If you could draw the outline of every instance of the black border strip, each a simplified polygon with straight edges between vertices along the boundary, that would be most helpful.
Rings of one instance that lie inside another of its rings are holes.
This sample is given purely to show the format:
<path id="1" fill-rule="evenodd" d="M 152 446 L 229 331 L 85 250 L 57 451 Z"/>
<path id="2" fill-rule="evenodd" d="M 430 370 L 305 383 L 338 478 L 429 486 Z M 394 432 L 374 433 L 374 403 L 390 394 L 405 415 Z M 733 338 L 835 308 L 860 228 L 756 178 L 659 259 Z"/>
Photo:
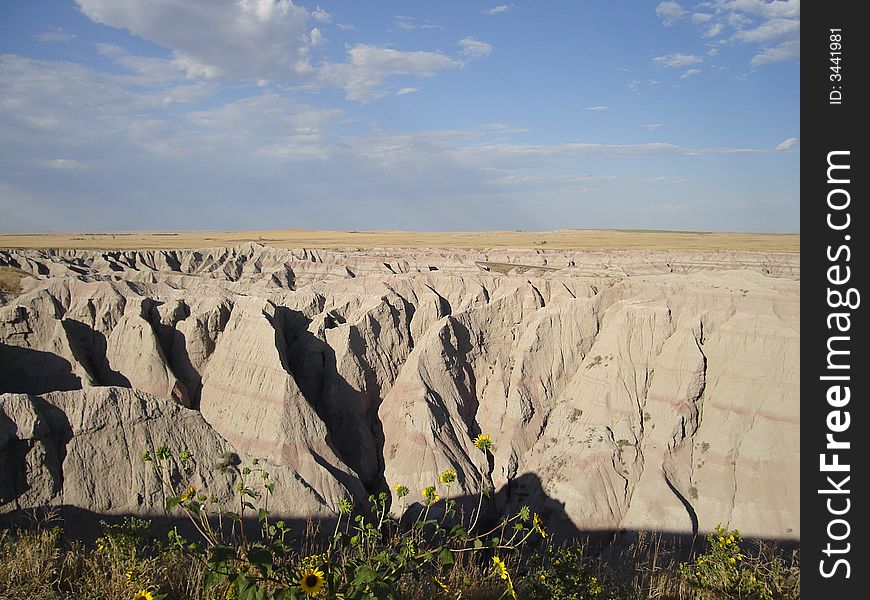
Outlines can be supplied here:
<path id="1" fill-rule="evenodd" d="M 843 1 L 807 2 L 802 6 L 801 107 L 801 232 L 802 236 L 801 391 L 801 531 L 802 597 L 807 598 L 867 598 L 870 567 L 864 560 L 870 542 L 866 525 L 868 479 L 866 466 L 870 456 L 865 440 L 870 436 L 866 379 L 866 344 L 870 344 L 861 300 L 870 302 L 870 297 L 860 298 L 870 264 L 864 256 L 863 234 L 867 229 L 866 194 L 867 162 L 862 131 L 868 105 L 863 77 L 866 72 L 866 40 L 870 32 L 858 14 L 864 3 Z M 828 433 L 836 443 L 829 446 Z M 829 466 L 836 462 L 849 468 L 839 467 Z"/>

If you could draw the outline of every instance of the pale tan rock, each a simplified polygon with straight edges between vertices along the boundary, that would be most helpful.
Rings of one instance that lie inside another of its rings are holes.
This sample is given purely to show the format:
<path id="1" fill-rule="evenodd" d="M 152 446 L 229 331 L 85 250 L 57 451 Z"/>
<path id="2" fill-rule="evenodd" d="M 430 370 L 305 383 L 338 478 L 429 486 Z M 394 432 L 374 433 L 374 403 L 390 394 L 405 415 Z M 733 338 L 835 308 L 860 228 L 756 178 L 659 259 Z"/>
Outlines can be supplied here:
<path id="1" fill-rule="evenodd" d="M 371 492 L 402 482 L 413 494 L 393 507 L 419 500 L 418 489 L 436 483 L 439 472 L 456 469 L 459 481 L 438 493 L 475 500 L 481 487 L 498 491 L 489 509 L 514 510 L 528 503 L 561 531 L 609 529 L 709 530 L 720 523 L 752 536 L 799 539 L 799 255 L 774 253 L 497 250 L 279 250 L 255 243 L 233 248 L 142 252 L 0 251 L 0 263 L 19 265 L 32 274 L 23 293 L 0 312 L 0 351 L 20 357 L 24 375 L 10 375 L 9 365 L 0 365 L 2 390 L 38 394 L 66 387 L 69 406 L 112 385 L 126 385 L 138 404 L 172 399 L 201 410 L 202 424 L 239 452 L 261 457 L 291 472 L 328 508 L 349 493 L 360 502 Z M 35 473 L 34 499 L 52 489 L 50 449 L 29 451 L 27 472 Z M 69 496 L 82 505 L 97 506 L 94 487 L 70 485 Z M 46 421 L 18 395 L 16 414 L 29 424 Z M 140 483 L 131 479 L 116 490 L 98 490 L 116 505 Z M 479 433 L 491 433 L 496 446 L 492 457 L 484 456 L 472 443 Z M 0 448 L 0 460 L 17 464 Z"/>
<path id="2" fill-rule="evenodd" d="M 165 445 L 173 450 L 176 458 L 172 463 L 174 492 L 179 493 L 189 484 L 218 498 L 222 510 L 238 510 L 238 499 L 234 491 L 241 466 L 252 466 L 252 457 L 241 452 L 223 439 L 203 420 L 199 413 L 139 391 L 125 388 L 104 387 L 68 392 L 55 392 L 36 397 L 20 394 L 0 394 L 0 460 L 5 468 L 0 473 L 0 510 L 46 506 L 72 507 L 102 515 L 140 514 L 147 516 L 163 516 L 166 497 L 173 495 L 173 489 L 155 469 L 155 463 L 142 461 L 143 452 Z M 336 508 L 313 490 L 292 468 L 264 460 L 259 464 L 269 472 L 269 480 L 276 486 L 267 503 L 274 514 L 287 518 L 329 517 Z M 183 449 L 192 454 L 192 473 L 184 474 L 177 457 Z M 260 481 L 251 480 L 250 485 L 260 493 L 265 494 Z"/>

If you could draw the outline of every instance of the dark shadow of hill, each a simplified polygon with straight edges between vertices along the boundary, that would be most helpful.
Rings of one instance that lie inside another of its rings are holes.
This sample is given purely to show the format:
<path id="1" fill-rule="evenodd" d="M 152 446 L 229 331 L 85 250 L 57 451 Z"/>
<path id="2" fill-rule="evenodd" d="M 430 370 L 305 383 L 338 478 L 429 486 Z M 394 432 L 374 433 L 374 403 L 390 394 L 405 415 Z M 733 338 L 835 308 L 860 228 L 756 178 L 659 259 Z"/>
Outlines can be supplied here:
<path id="1" fill-rule="evenodd" d="M 62 391 L 82 389 L 81 379 L 74 373 L 72 363 L 53 353 L 0 343 L 0 392 L 40 394 L 52 391 Z"/>
<path id="2" fill-rule="evenodd" d="M 484 511 L 471 534 L 481 534 L 497 528 L 501 519 L 512 516 L 522 505 L 523 500 L 533 500 L 537 508 L 531 509 L 541 515 L 547 534 L 546 540 L 534 534 L 525 548 L 525 552 L 537 552 L 547 546 L 582 545 L 592 554 L 600 557 L 615 569 L 632 553 L 636 556 L 639 548 L 657 546 L 666 550 L 669 555 L 682 560 L 704 545 L 704 535 L 662 530 L 612 529 L 593 530 L 577 528 L 565 512 L 563 503 L 546 495 L 536 474 L 526 473 L 494 493 L 483 503 Z M 27 527 L 39 523 L 50 526 L 61 525 L 68 539 L 93 543 L 103 532 L 103 523 L 115 524 L 130 516 L 152 521 L 151 532 L 155 538 L 165 539 L 168 531 L 174 528 L 190 541 L 200 541 L 196 532 L 178 508 L 171 516 L 162 511 L 155 513 L 102 514 L 74 506 L 66 505 L 57 507 L 44 507 L 26 511 L 20 510 L 0 515 L 0 528 Z M 338 517 L 319 518 L 315 517 L 303 518 L 269 512 L 270 523 L 283 520 L 291 532 L 291 546 L 310 549 L 318 543 L 325 545 L 335 529 Z M 771 543 L 785 555 L 800 548 L 799 540 L 773 538 L 744 538 L 747 543 Z M 466 529 L 471 519 L 471 510 L 477 506 L 479 495 L 454 497 L 458 514 L 464 514 Z M 412 503 L 397 520 L 401 529 L 407 529 L 425 509 L 420 503 Z M 262 527 L 253 510 L 242 522 L 251 540 Z M 430 508 L 427 518 L 439 520 L 444 516 L 445 500 L 440 500 Z M 350 523 L 351 533 L 354 525 L 352 517 L 342 516 L 341 531 Z M 518 507 L 506 513 L 497 510 L 496 506 Z M 229 534 L 229 526 L 226 520 L 223 529 Z M 506 530 L 510 536 L 511 523 Z"/>

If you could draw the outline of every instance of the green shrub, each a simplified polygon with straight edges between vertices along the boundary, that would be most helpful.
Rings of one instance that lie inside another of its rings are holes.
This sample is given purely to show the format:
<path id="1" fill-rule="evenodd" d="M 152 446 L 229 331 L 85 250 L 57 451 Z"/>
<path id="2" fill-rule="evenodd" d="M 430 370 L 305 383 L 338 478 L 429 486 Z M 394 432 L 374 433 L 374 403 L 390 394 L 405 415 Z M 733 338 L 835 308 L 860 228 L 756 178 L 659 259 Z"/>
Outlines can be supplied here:
<path id="1" fill-rule="evenodd" d="M 165 446 L 143 454 L 143 459 L 153 463 L 169 493 L 166 503 L 167 511 L 177 510 L 186 515 L 200 536 L 200 543 L 190 543 L 174 531 L 169 535 L 172 547 L 204 563 L 203 587 L 226 589 L 229 596 L 241 600 L 295 600 L 316 596 L 362 600 L 400 600 L 402 582 L 409 577 L 425 582 L 433 593 L 454 594 L 444 582 L 461 555 L 491 556 L 490 577 L 502 580 L 502 595 L 518 600 L 513 578 L 504 559 L 515 555 L 533 535 L 547 536 L 539 516 L 525 507 L 485 531 L 476 530 L 485 492 L 480 493 L 477 509 L 471 513 L 468 524 L 457 514 L 455 500 L 441 500 L 440 490 L 447 498 L 452 484 L 457 481 L 457 473 L 451 470 L 440 473 L 437 484 L 421 489 L 422 508 L 411 525 L 403 525 L 388 514 L 389 495 L 385 492 L 368 497 L 368 506 L 357 515 L 348 498 L 339 503 L 339 513 L 333 534 L 322 551 L 302 556 L 289 539 L 289 530 L 282 521 L 271 522 L 266 502 L 275 489 L 263 462 L 256 460 L 238 470 L 237 510 L 227 510 L 203 490 L 175 483 L 191 478 L 193 458 L 187 451 L 176 454 Z M 492 441 L 488 435 L 481 435 L 473 442 L 483 454 L 492 453 Z M 245 514 L 257 514 L 259 531 L 246 532 Z M 213 523 L 224 521 L 233 523 L 230 533 Z M 440 518 L 430 518 L 431 509 L 440 502 Z M 410 493 L 406 486 L 395 486 L 400 498 Z"/>
<path id="2" fill-rule="evenodd" d="M 537 600 L 615 600 L 616 596 L 609 589 L 606 580 L 602 577 L 600 565 L 593 565 L 591 560 L 585 554 L 582 548 L 574 547 L 565 547 L 557 549 L 548 548 L 543 555 L 536 555 L 531 561 L 529 573 L 526 578 L 528 597 Z"/>
<path id="3" fill-rule="evenodd" d="M 729 531 L 717 525 L 716 530 L 706 536 L 708 547 L 706 552 L 696 557 L 692 562 L 679 564 L 679 573 L 696 589 L 716 592 L 725 597 L 758 600 L 773 600 L 781 598 L 799 597 L 799 575 L 797 566 L 788 566 L 780 556 L 748 556 L 741 546 L 743 541 L 737 529 Z"/>

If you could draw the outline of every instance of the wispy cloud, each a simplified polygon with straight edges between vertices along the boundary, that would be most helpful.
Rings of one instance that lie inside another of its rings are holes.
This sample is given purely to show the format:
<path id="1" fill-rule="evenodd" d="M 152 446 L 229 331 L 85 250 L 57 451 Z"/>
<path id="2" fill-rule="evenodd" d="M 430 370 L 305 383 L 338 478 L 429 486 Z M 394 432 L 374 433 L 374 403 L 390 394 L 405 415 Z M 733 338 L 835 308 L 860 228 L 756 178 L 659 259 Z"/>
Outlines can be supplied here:
<path id="1" fill-rule="evenodd" d="M 753 57 L 749 63 L 754 67 L 776 62 L 781 62 L 800 58 L 800 40 L 793 41 L 785 42 L 777 46 L 764 49 Z"/>
<path id="2" fill-rule="evenodd" d="M 414 30 L 441 29 L 441 26 L 428 19 L 419 19 L 409 16 L 396 15 L 394 19 L 394 24 L 398 29 L 407 31 Z"/>
<path id="3" fill-rule="evenodd" d="M 702 10 L 689 13 L 676 1 L 661 2 L 655 9 L 664 26 L 669 27 L 685 19 L 698 27 L 699 33 L 705 39 L 719 38 L 724 35 L 719 41 L 724 44 L 757 46 L 757 51 L 750 62 L 751 66 L 758 67 L 768 63 L 799 59 L 800 0 L 709 0 L 696 5 Z"/>
<path id="4" fill-rule="evenodd" d="M 320 68 L 319 77 L 322 82 L 337 87 L 346 91 L 348 99 L 361 102 L 369 102 L 387 94 L 381 87 L 386 80 L 394 76 L 405 75 L 420 77 L 430 77 L 441 71 L 459 67 L 459 62 L 439 52 L 429 52 L 423 51 L 407 52 L 365 44 L 358 44 L 347 49 L 348 61 L 341 63 L 331 63 Z"/>
<path id="5" fill-rule="evenodd" d="M 682 74 L 681 74 L 680 78 L 683 79 L 699 75 L 702 72 L 701 69 L 694 68 L 690 69 L 689 69 Z"/>
<path id="6" fill-rule="evenodd" d="M 644 125 L 644 127 L 651 131 L 653 131 L 662 127 L 664 125 L 661 123 L 649 123 Z"/>
<path id="7" fill-rule="evenodd" d="M 333 19 L 332 15 L 326 11 L 320 8 L 320 6 L 316 6 L 315 10 L 311 14 L 315 21 L 322 23 L 331 23 Z"/>
<path id="8" fill-rule="evenodd" d="M 62 28 L 53 26 L 48 28 L 48 31 L 42 32 L 36 35 L 35 40 L 46 43 L 67 43 L 76 38 L 76 36 L 66 31 Z"/>
<path id="9" fill-rule="evenodd" d="M 709 38 L 713 38 L 718 36 L 722 33 L 724 29 L 724 25 L 721 23 L 713 23 L 707 30 L 704 34 L 704 37 Z"/>
<path id="10" fill-rule="evenodd" d="M 665 26 L 669 27 L 673 25 L 681 19 L 686 12 L 678 2 L 670 1 L 665 2 L 661 2 L 656 8 L 656 13 L 662 20 Z"/>
<path id="11" fill-rule="evenodd" d="M 775 151 L 786 151 L 790 149 L 796 145 L 798 141 L 796 137 L 790 137 L 782 142 L 776 146 Z"/>
<path id="12" fill-rule="evenodd" d="M 592 106 L 586 107 L 586 110 L 595 111 L 605 111 L 609 110 L 609 106 L 605 105 L 594 105 L 596 106 Z"/>
<path id="13" fill-rule="evenodd" d="M 396 96 L 401 96 L 415 93 L 419 91 L 419 88 L 413 87 L 402 87 L 396 92 Z"/>
<path id="14" fill-rule="evenodd" d="M 493 50 L 492 45 L 488 43 L 469 36 L 461 39 L 457 43 L 461 48 L 460 53 L 467 58 L 474 60 L 489 55 Z"/>
<path id="15" fill-rule="evenodd" d="M 692 54 L 673 53 L 673 54 L 655 57 L 653 61 L 655 65 L 661 67 L 678 68 L 700 63 L 704 61 L 702 57 Z"/>
<path id="16" fill-rule="evenodd" d="M 514 6 L 512 5 L 501 4 L 487 9 L 480 11 L 485 14 L 494 15 L 504 13 L 510 10 Z"/>

